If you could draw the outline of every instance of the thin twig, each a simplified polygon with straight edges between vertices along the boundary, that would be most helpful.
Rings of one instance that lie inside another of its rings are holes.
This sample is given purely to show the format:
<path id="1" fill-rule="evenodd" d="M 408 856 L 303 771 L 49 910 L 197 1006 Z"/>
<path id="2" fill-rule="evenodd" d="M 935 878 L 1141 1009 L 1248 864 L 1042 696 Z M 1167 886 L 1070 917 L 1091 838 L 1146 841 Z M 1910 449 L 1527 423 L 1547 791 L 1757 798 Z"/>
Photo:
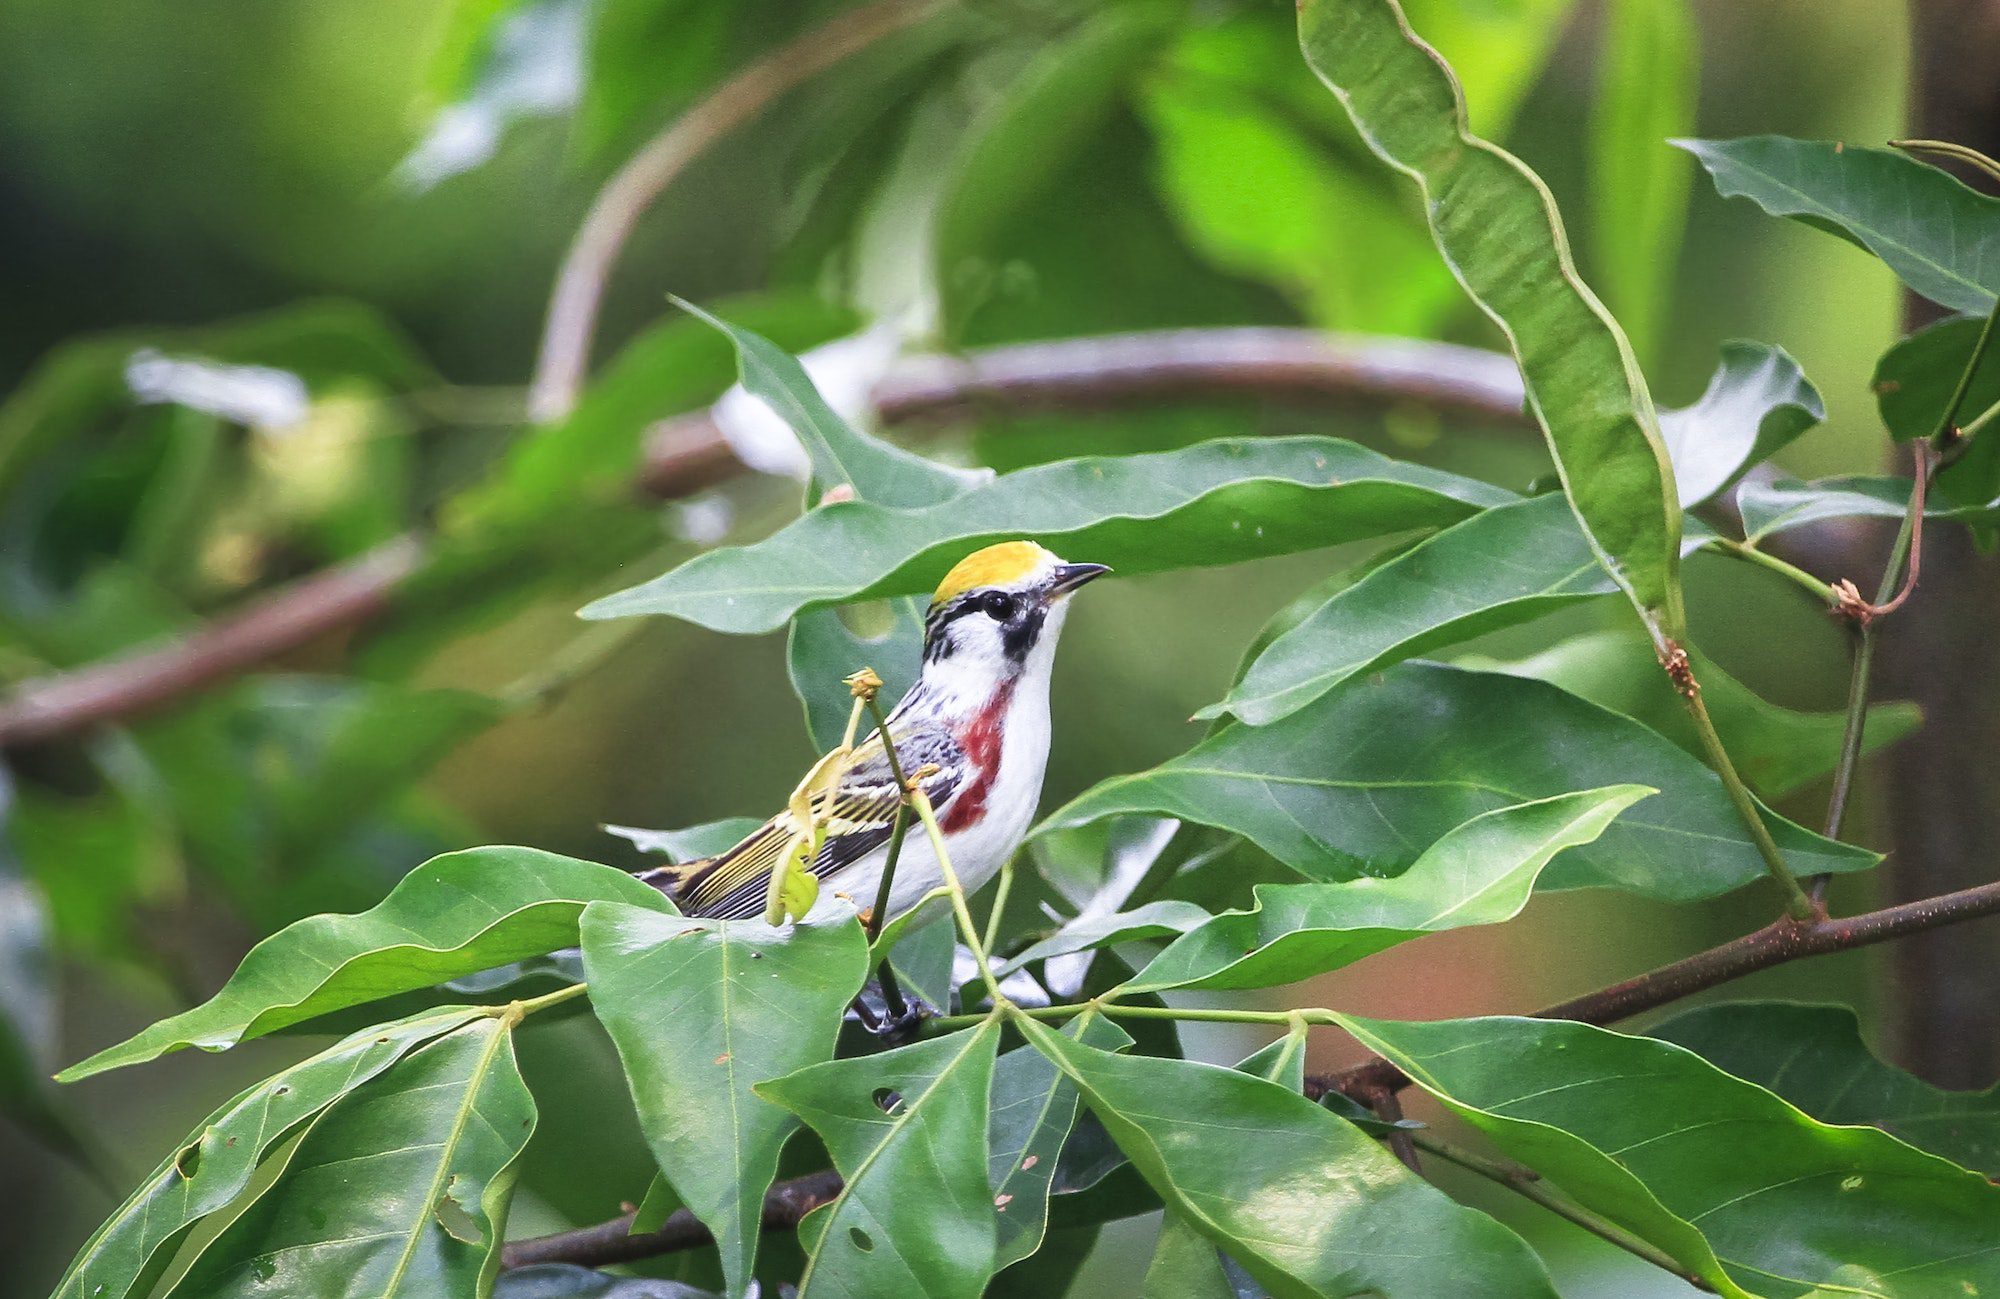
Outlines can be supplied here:
<path id="1" fill-rule="evenodd" d="M 1825 823 L 1826 837 L 1838 839 L 1845 819 L 1864 743 L 1876 642 L 1875 620 L 1901 606 L 1916 587 L 1921 560 L 1921 537 L 1928 484 L 1956 430 L 1958 416 L 1978 370 L 1994 340 L 2000 315 L 2000 303 L 1987 315 L 1967 361 L 1927 443 L 1917 443 L 1911 497 L 1880 580 L 1874 604 L 1855 617 L 1856 640 L 1840 755 L 1835 770 Z M 1831 877 L 1822 874 L 1811 879 L 1808 894 L 1816 908 L 1823 908 Z M 1892 597 L 1907 559 L 1908 573 L 1899 593 Z M 1844 593 L 1858 594 L 1851 582 L 1844 582 Z M 1903 142 L 1907 146 L 1926 145 L 1930 142 Z"/>
<path id="2" fill-rule="evenodd" d="M 633 1213 L 587 1227 L 507 1243 L 502 1249 L 502 1267 L 512 1269 L 542 1263 L 565 1262 L 588 1266 L 602 1266 L 632 1261 L 713 1244 L 713 1235 L 686 1209 L 679 1209 L 656 1231 L 632 1234 Z M 811 1210 L 836 1199 L 844 1183 L 837 1172 L 826 1170 L 776 1183 L 765 1196 L 761 1226 L 768 1231 L 792 1230 Z"/>
<path id="3" fill-rule="evenodd" d="M 1385 1137 L 1386 1143 L 1395 1157 L 1413 1172 L 1421 1176 L 1423 1171 L 1411 1130 L 1394 1125 Z M 1365 1103 L 1383 1122 L 1393 1125 L 1400 1124 L 1405 1117 L 1397 1089 L 1384 1087 L 1373 1094 Z"/>
<path id="4" fill-rule="evenodd" d="M 1731 801 L 1749 832 L 1770 874 L 1784 893 L 1787 913 L 1796 921 L 1806 921 L 1816 914 L 1814 906 L 1781 854 L 1752 794 L 1734 766 L 1707 711 L 1688 655 L 1675 641 L 1667 639 L 1660 661 L 1692 722 L 1712 768 L 1717 772 Z"/>
<path id="5" fill-rule="evenodd" d="M 886 754 L 890 771 L 900 793 L 892 824 L 883 870 L 865 926 L 866 937 L 871 948 L 879 938 L 887 918 L 894 876 L 908 828 L 911 810 L 906 779 L 890 733 L 886 717 L 877 700 L 870 699 L 869 707 Z M 878 967 L 877 980 L 887 1009 L 893 1017 L 900 1018 L 908 1011 L 889 958 L 886 952 Z"/>
<path id="6" fill-rule="evenodd" d="M 1275 400 L 1406 403 L 1503 422 L 1525 424 L 1518 372 L 1498 353 L 1453 345 L 1364 338 L 1331 338 L 1309 330 L 1225 328 L 1144 332 L 1000 347 L 941 362 L 923 357 L 892 372 L 873 394 L 878 416 L 886 425 L 944 420 L 982 411 L 1102 407 L 1226 395 L 1254 395 Z M 18 685 L 0 703 L 0 749 L 26 746 L 133 719 L 240 676 L 279 656 L 380 615 L 423 564 L 417 541 L 405 538 L 252 599 L 184 637 Z M 746 470 L 706 411 L 662 423 L 650 439 L 634 488 L 655 499 L 691 496 Z"/>
<path id="7" fill-rule="evenodd" d="M 640 149 L 600 191 L 568 250 L 554 290 L 528 399 L 530 417 L 543 422 L 563 418 L 573 409 L 587 370 L 598 313 L 612 268 L 641 216 L 690 163 L 805 81 L 937 10 L 936 0 L 883 0 L 839 14 L 739 70 Z"/>
<path id="8" fill-rule="evenodd" d="M 1429 1134 L 1400 1134 L 1418 1148 L 1494 1182 L 1547 1209 L 1575 1225 L 1646 1262 L 1684 1280 L 1699 1289 L 1713 1294 L 1714 1288 L 1668 1254 L 1621 1227 L 1582 1208 L 1551 1190 L 1532 1169 L 1496 1161 L 1463 1149 Z"/>
<path id="9" fill-rule="evenodd" d="M 1809 957 L 1845 951 L 2000 913 L 2000 881 L 1948 894 L 1840 919 L 1821 918 L 1801 924 L 1784 918 L 1744 936 L 1635 977 L 1536 1012 L 1537 1017 L 1605 1025 L 1649 1011 L 1762 970 Z M 1404 1087 L 1409 1081 L 1395 1065 L 1377 1056 L 1336 1073 L 1309 1079 L 1309 1096 L 1336 1089 L 1358 1099 L 1383 1086 Z"/>

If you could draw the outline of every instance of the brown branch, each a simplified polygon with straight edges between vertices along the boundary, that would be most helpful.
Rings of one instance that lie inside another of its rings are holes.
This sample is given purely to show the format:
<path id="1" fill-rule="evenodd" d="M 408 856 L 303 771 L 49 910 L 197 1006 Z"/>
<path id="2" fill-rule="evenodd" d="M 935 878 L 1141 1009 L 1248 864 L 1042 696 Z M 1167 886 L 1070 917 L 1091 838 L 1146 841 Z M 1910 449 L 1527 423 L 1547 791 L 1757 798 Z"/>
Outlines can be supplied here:
<path id="1" fill-rule="evenodd" d="M 889 424 L 947 420 L 980 411 L 1061 408 L 1245 394 L 1317 401 L 1408 402 L 1500 421 L 1524 422 L 1519 378 L 1507 358 L 1463 346 L 1329 337 L 1305 330 L 1253 328 L 1151 332 L 993 348 L 945 363 L 921 359 L 891 372 L 873 395 L 880 419 Z M 378 616 L 423 560 L 417 544 L 404 540 L 260 597 L 183 638 L 64 674 L 22 683 L 0 702 L 0 748 L 27 745 L 134 718 L 235 677 L 313 640 Z M 635 487 L 647 496 L 668 500 L 706 489 L 745 470 L 706 411 L 661 422 L 650 437 Z"/>
<path id="2" fill-rule="evenodd" d="M 1535 1012 L 1538 1017 L 1605 1025 L 1654 1009 L 1756 972 L 1808 957 L 1849 950 L 2000 912 L 2000 881 L 1933 898 L 1839 919 L 1820 919 L 1804 923 L 1782 919 L 1742 937 L 1624 981 Z M 1334 1074 L 1308 1079 L 1308 1095 L 1319 1096 L 1336 1089 L 1365 1104 L 1385 1089 L 1396 1090 L 1408 1085 L 1410 1079 L 1386 1059 L 1376 1056 Z"/>
<path id="3" fill-rule="evenodd" d="M 334 631 L 359 625 L 382 613 L 392 591 L 418 568 L 422 550 L 414 538 L 404 537 L 249 602 L 246 606 L 180 639 L 18 686 L 0 705 L 0 746 L 28 745 L 149 712 L 180 697 L 212 687 Z"/>
<path id="4" fill-rule="evenodd" d="M 538 420 L 560 419 L 573 409 L 586 372 L 598 313 L 612 268 L 641 216 L 689 164 L 803 82 L 935 11 L 936 0 L 882 0 L 841 13 L 741 69 L 648 142 L 600 191 L 570 246 L 558 276 L 528 397 L 529 414 Z"/>
<path id="5" fill-rule="evenodd" d="M 633 1213 L 575 1230 L 505 1243 L 502 1252 L 502 1268 L 511 1269 L 542 1263 L 565 1262 L 588 1266 L 602 1266 L 633 1261 L 711 1244 L 714 1236 L 686 1208 L 675 1211 L 658 1230 L 632 1235 Z M 807 1213 L 837 1197 L 844 1183 L 836 1172 L 826 1170 L 774 1184 L 765 1197 L 761 1226 L 768 1231 L 792 1230 Z"/>

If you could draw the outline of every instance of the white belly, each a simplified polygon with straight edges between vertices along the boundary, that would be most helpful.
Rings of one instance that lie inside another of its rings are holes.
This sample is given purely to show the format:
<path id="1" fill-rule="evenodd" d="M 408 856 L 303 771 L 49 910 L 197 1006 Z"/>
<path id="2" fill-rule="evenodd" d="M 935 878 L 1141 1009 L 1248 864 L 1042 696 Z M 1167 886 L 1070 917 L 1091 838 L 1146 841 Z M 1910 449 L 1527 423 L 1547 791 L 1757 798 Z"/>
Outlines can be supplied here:
<path id="1" fill-rule="evenodd" d="M 1049 720 L 1045 690 L 1036 696 L 1019 699 L 1010 710 L 998 772 L 987 795 L 986 812 L 977 824 L 944 836 L 952 866 L 968 896 L 988 882 L 1017 851 L 1037 812 L 1049 747 Z M 933 848 L 921 822 L 913 822 L 905 838 L 891 888 L 890 918 L 907 911 L 943 880 Z M 873 907 L 887 853 L 886 846 L 859 860 L 826 881 L 814 915 L 844 905 L 836 899 L 844 894 L 858 911 Z M 940 901 L 924 910 L 942 915 L 945 905 Z M 949 803 L 940 811 L 940 823 L 949 821 Z"/>

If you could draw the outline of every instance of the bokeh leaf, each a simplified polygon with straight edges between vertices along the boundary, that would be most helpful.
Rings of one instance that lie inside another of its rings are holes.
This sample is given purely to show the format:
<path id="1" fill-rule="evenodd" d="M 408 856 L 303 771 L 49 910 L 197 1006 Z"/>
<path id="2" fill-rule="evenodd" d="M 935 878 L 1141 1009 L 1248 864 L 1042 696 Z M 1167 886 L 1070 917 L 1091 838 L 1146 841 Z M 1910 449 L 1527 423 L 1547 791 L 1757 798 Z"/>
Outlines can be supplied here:
<path id="1" fill-rule="evenodd" d="M 1769 214 L 1790 217 L 1848 239 L 1879 256 L 1914 292 L 1956 311 L 1984 314 L 1992 308 L 2000 281 L 2000 201 L 1970 188 L 1944 171 L 1897 151 L 1767 135 L 1728 140 L 1675 140 L 1698 159 L 1724 197 L 1746 196 Z"/>
<path id="2" fill-rule="evenodd" d="M 1699 88 L 1699 37 L 1688 0 L 1614 0 L 1605 6 L 1597 88 L 1588 135 L 1592 188 L 1591 252 L 1607 298 L 1640 359 L 1656 358 L 1672 299 L 1673 275 L 1686 215 L 1690 178 L 1686 161 L 1671 151 L 1666 141 L 1692 131 Z M 1696 500 L 1682 488 L 1684 505 Z"/>
<path id="3" fill-rule="evenodd" d="M 764 1201 L 784 1141 L 797 1126 L 792 1115 L 752 1095 L 751 1086 L 832 1058 L 843 1012 L 867 975 L 867 943 L 851 913 L 836 921 L 775 927 L 760 920 L 730 921 L 678 917 L 652 909 L 594 902 L 583 914 L 579 929 L 593 1007 L 618 1050 L 641 1122 L 660 1168 L 692 1212 L 715 1233 L 731 1295 L 742 1295 L 751 1281 Z"/>
<path id="4" fill-rule="evenodd" d="M 665 613 L 730 633 L 770 631 L 807 606 L 924 591 L 951 563 L 983 545 L 1023 536 L 1040 539 L 1066 558 L 1107 563 L 1127 574 L 1227 563 L 1452 522 L 1513 496 L 1475 481 L 1392 460 L 1339 439 L 1297 438 L 1219 440 L 1176 451 L 1124 457 L 1083 458 L 1019 470 L 930 508 L 899 510 L 864 500 L 823 506 L 753 546 L 709 552 L 652 581 L 603 598 L 582 611 L 591 619 Z"/>
<path id="5" fill-rule="evenodd" d="M 1543 888 L 1611 886 L 1676 901 L 1717 895 L 1760 878 L 1764 866 L 1713 771 L 1647 728 L 1542 683 L 1424 663 L 1406 663 L 1350 684 L 1280 721 L 1264 727 L 1232 726 L 1159 767 L 1106 780 L 1047 817 L 1036 832 L 1132 813 L 1174 816 L 1240 833 L 1299 873 L 1320 881 L 1399 873 L 1438 837 L 1484 811 L 1618 781 L 1662 791 L 1614 823 L 1596 842 L 1573 850 L 1544 874 Z M 1874 865 L 1876 855 L 1829 841 L 1767 811 L 1766 821 L 1788 858 L 1810 872 L 1858 870 Z"/>
<path id="6" fill-rule="evenodd" d="M 422 1299 L 475 1294 L 496 1265 L 520 1155 L 534 1130 L 538 1113 L 516 1064 L 512 1037 L 516 1016 L 483 1015 L 420 1048 L 334 1101 L 289 1154 L 280 1173 L 219 1236 L 201 1250 L 170 1294 L 185 1299 L 241 1299 L 278 1293 L 305 1299 Z"/>
<path id="7" fill-rule="evenodd" d="M 1086 1103 L 1172 1211 L 1236 1260 L 1278 1299 L 1377 1294 L 1386 1299 L 1432 1299 L 1441 1294 L 1499 1299 L 1553 1299 L 1554 1291 L 1540 1263 L 1524 1242 L 1484 1215 L 1458 1205 L 1406 1170 L 1370 1137 L 1289 1089 L 1244 1073 L 1199 1063 L 1106 1053 L 1071 1041 L 1034 1022 L 1021 1020 L 1021 1032 L 1077 1082 Z"/>
<path id="8" fill-rule="evenodd" d="M 854 1299 L 975 1299 L 995 1269 L 996 1211 L 988 1176 L 988 1119 L 1000 1024 L 991 1016 L 975 1028 L 869 1057 L 831 1061 L 755 1087 L 757 1094 L 796 1113 L 822 1137 L 846 1183 L 839 1197 L 800 1226 L 812 1258 L 800 1283 L 800 1299 L 850 1296 Z"/>
<path id="9" fill-rule="evenodd" d="M 670 906 L 656 889 L 614 868 L 526 848 L 488 846 L 439 856 L 412 871 L 379 905 L 359 915 L 313 917 L 288 927 L 255 946 L 220 992 L 200 1007 L 172 1016 L 60 1073 L 59 1081 L 72 1081 L 192 1046 L 219 1051 L 320 1014 L 441 983 L 452 978 L 576 945 L 578 918 L 588 902 L 605 899 L 663 911 Z"/>
<path id="10" fill-rule="evenodd" d="M 226 1207 L 248 1187 L 262 1158 L 319 1117 L 339 1097 L 383 1072 L 416 1047 L 488 1013 L 476 1008 L 456 1007 L 427 1012 L 398 1023 L 370 1027 L 248 1089 L 210 1115 L 138 1188 L 84 1244 L 54 1292 L 54 1299 L 119 1299 L 148 1292 L 197 1221 Z"/>
<path id="11" fill-rule="evenodd" d="M 1530 408 L 1544 429 L 1568 496 L 1603 562 L 1645 617 L 1669 636 L 1678 636 L 1683 621 L 1679 575 L 1680 510 L 1649 394 L 1627 341 L 1609 315 L 1577 276 L 1554 201 L 1538 177 L 1515 157 L 1467 130 L 1463 99 L 1447 65 L 1410 28 L 1393 0 L 1310 0 L 1300 7 L 1301 42 L 1308 63 L 1342 101 L 1373 151 L 1421 185 L 1433 235 L 1445 259 L 1475 302 L 1506 332 L 1520 362 Z"/>
<path id="12" fill-rule="evenodd" d="M 1586 1206 L 1663 1248 L 1725 1295 L 1776 1284 L 1787 1294 L 1814 1287 L 1895 1298 L 1987 1293 L 2000 1281 L 2000 1256 L 1993 1251 L 1993 1224 L 2000 1219 L 2000 1186 L 1867 1127 L 1833 1127 L 1813 1120 L 1764 1089 L 1730 1076 L 1680 1047 L 1576 1023 L 1514 1017 L 1403 1024 L 1343 1017 L 1342 1023 L 1514 1158 L 1535 1169 Z"/>
<path id="13" fill-rule="evenodd" d="M 1617 786 L 1502 808 L 1476 817 L 1439 838 L 1405 873 L 1389 879 L 1363 878 L 1342 883 L 1257 886 L 1252 910 L 1224 913 L 1182 936 L 1139 972 L 1128 989 L 1155 992 L 1173 988 L 1259 988 L 1293 982 L 1339 968 L 1429 932 L 1511 919 L 1525 906 L 1542 871 L 1559 852 L 1595 840 L 1623 810 L 1654 792 L 1638 786 Z"/>
<path id="14" fill-rule="evenodd" d="M 1689 1049 L 1725 1072 L 1768 1089 L 1822 1123 L 1840 1125 L 1862 1124 L 1882 1128 L 1902 1141 L 1993 1177 L 2000 1176 L 2000 1085 L 1983 1091 L 1950 1091 L 1936 1087 L 1876 1057 L 1863 1039 L 1853 1007 L 1782 1002 L 1726 1002 L 1690 1010 L 1648 1030 L 1648 1035 Z"/>

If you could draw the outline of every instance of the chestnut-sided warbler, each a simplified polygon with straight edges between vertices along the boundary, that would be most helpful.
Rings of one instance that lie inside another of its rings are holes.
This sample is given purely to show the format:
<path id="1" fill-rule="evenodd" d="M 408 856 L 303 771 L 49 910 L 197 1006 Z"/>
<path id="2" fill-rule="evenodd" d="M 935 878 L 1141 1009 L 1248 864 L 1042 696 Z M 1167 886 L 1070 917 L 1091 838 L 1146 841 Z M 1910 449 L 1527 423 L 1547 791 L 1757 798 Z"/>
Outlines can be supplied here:
<path id="1" fill-rule="evenodd" d="M 1037 810 L 1050 743 L 1049 690 L 1052 660 L 1071 592 L 1109 570 L 1104 565 L 1066 563 L 1036 543 L 1017 541 L 981 548 L 946 574 L 927 609 L 921 676 L 887 719 L 901 769 L 919 785 L 934 809 L 953 868 L 967 892 L 975 890 L 997 872 L 1018 848 Z M 827 806 L 816 807 L 825 830 L 823 845 L 808 867 L 821 883 L 818 910 L 839 897 L 864 910 L 875 900 L 900 796 L 878 733 L 859 743 Z M 753 917 L 764 910 L 771 873 L 794 834 L 782 813 L 717 857 L 646 871 L 642 876 L 670 893 L 686 915 L 733 919 Z M 897 859 L 886 919 L 908 910 L 944 881 L 935 853 L 920 827 L 913 827 Z"/>

